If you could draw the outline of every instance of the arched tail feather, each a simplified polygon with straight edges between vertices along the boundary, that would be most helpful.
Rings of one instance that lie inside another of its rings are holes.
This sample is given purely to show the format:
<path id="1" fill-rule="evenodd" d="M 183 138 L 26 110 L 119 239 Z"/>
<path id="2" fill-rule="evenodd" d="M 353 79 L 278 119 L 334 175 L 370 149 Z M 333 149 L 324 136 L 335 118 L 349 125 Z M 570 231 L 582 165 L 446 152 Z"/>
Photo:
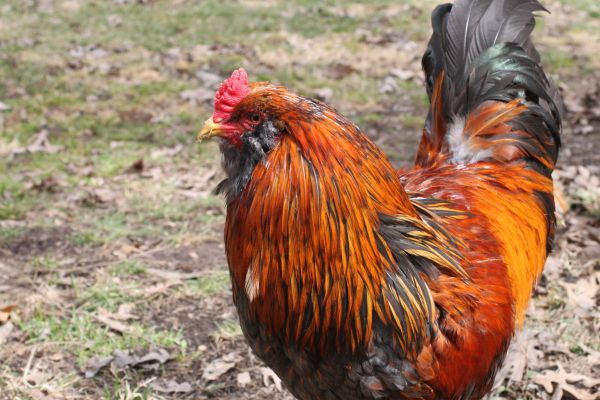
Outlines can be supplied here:
<path id="1" fill-rule="evenodd" d="M 534 11 L 546 11 L 537 0 L 457 0 L 454 5 L 446 4 L 438 7 L 432 14 L 433 33 L 422 62 L 431 105 L 416 160 L 417 165 L 427 166 L 436 162 L 469 163 L 481 161 L 493 161 L 502 163 L 525 162 L 547 175 L 553 170 L 560 144 L 560 94 L 539 65 L 539 54 L 531 42 L 530 35 L 535 25 Z"/>

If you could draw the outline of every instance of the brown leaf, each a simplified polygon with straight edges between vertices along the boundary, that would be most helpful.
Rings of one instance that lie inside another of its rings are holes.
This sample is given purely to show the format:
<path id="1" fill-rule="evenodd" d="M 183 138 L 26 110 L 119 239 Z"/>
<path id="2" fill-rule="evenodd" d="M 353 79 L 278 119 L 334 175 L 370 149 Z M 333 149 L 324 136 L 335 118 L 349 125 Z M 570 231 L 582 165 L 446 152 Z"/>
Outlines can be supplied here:
<path id="1" fill-rule="evenodd" d="M 265 367 L 261 367 L 260 370 L 263 376 L 263 384 L 267 387 L 273 385 L 274 385 L 277 390 L 281 392 L 283 389 L 282 385 L 281 380 L 275 373 L 272 369 Z"/>
<path id="2" fill-rule="evenodd" d="M 194 279 L 205 276 L 207 274 L 198 272 L 196 273 L 184 273 L 179 271 L 173 270 L 169 270 L 152 268 L 148 268 L 147 271 L 150 274 L 163 279 L 168 282 L 181 282 L 187 280 Z"/>
<path id="3" fill-rule="evenodd" d="M 128 243 L 124 243 L 117 249 L 113 251 L 113 255 L 114 255 L 121 260 L 125 259 L 132 255 L 132 254 L 139 253 L 140 251 L 139 247 L 137 247 Z"/>
<path id="4" fill-rule="evenodd" d="M 134 366 L 141 366 L 146 369 L 154 369 L 158 368 L 158 364 L 163 364 L 172 358 L 170 354 L 167 350 L 161 348 L 155 347 L 157 348 L 151 348 L 149 352 L 144 355 L 137 357 Z"/>
<path id="5" fill-rule="evenodd" d="M 104 357 L 94 357 L 90 360 L 88 362 L 85 368 L 84 374 L 87 379 L 92 378 L 103 368 L 109 365 L 113 361 L 114 357 L 110 356 Z"/>
<path id="6" fill-rule="evenodd" d="M 239 357 L 234 354 L 236 353 L 230 353 L 220 358 L 215 360 L 214 360 L 205 367 L 202 376 L 203 379 L 207 381 L 214 381 L 229 371 L 234 368 L 239 360 Z"/>
<path id="7" fill-rule="evenodd" d="M 147 296 L 153 296 L 159 294 L 163 294 L 167 292 L 170 287 L 175 285 L 175 283 L 159 283 L 148 287 L 144 289 L 144 294 Z"/>
<path id="8" fill-rule="evenodd" d="M 567 291 L 569 302 L 574 306 L 590 310 L 597 307 L 596 298 L 600 293 L 600 271 L 597 271 L 588 277 L 582 278 L 575 283 L 562 282 L 560 283 Z"/>
<path id="9" fill-rule="evenodd" d="M 25 380 L 30 384 L 36 386 L 40 385 L 48 381 L 52 378 L 53 375 L 39 371 L 35 371 L 28 373 Z"/>
<path id="10" fill-rule="evenodd" d="M 146 296 L 153 296 L 158 294 L 162 294 L 167 292 L 170 287 L 181 285 L 186 280 L 194 279 L 205 276 L 207 275 L 201 272 L 191 273 L 183 273 L 178 271 L 150 268 L 149 268 L 145 271 L 159 278 L 164 280 L 164 282 L 160 282 L 143 290 Z"/>
<path id="11" fill-rule="evenodd" d="M 5 307 L 1 309 L 0 310 L 0 325 L 7 322 L 10 318 L 10 314 L 16 307 L 15 303 L 10 305 Z"/>
<path id="12" fill-rule="evenodd" d="M 65 186 L 65 181 L 60 177 L 51 175 L 47 176 L 36 182 L 32 183 L 31 189 L 38 191 L 38 192 L 57 193 L 61 191 L 61 187 Z"/>
<path id="13" fill-rule="evenodd" d="M 20 389 L 22 390 L 30 397 L 35 400 L 46 400 L 49 398 L 47 393 L 45 393 L 38 389 L 32 388 L 33 389 L 26 388 L 24 389 Z"/>
<path id="14" fill-rule="evenodd" d="M 118 369 L 124 369 L 135 364 L 135 358 L 127 351 L 115 350 L 114 354 L 113 365 Z"/>
<path id="15" fill-rule="evenodd" d="M 251 381 L 251 377 L 249 373 L 250 372 L 242 372 L 237 375 L 236 379 L 238 386 L 242 388 L 249 384 Z"/>
<path id="16" fill-rule="evenodd" d="M 150 383 L 150 387 L 155 391 L 161 393 L 188 393 L 192 391 L 192 387 L 190 383 L 186 382 L 179 383 L 174 380 L 162 380 L 160 381 L 154 381 Z"/>
<path id="17" fill-rule="evenodd" d="M 85 372 L 86 378 L 92 378 L 103 368 L 110 365 L 118 370 L 127 368 L 158 369 L 160 365 L 164 364 L 172 358 L 168 351 L 160 347 L 152 346 L 147 350 L 137 351 L 132 353 L 128 351 L 115 350 L 112 356 L 100 357 L 95 357 L 86 365 Z"/>
<path id="18" fill-rule="evenodd" d="M 323 72 L 326 77 L 336 80 L 341 79 L 353 73 L 357 72 L 357 69 L 351 65 L 343 63 L 336 62 L 336 63 L 331 64 L 325 68 Z"/>
<path id="19" fill-rule="evenodd" d="M 170 354 L 166 349 L 156 347 L 151 347 L 149 350 L 145 351 L 140 355 L 132 354 L 118 350 L 115 351 L 114 356 L 114 364 L 116 368 L 121 369 L 128 367 L 139 367 L 145 369 L 157 369 L 160 365 L 165 363 L 172 358 Z"/>
<path id="20" fill-rule="evenodd" d="M 14 327 L 11 321 L 9 321 L 0 326 L 0 346 L 2 346 L 8 339 L 13 330 Z"/>
<path id="21" fill-rule="evenodd" d="M 119 112 L 120 119 L 126 122 L 144 123 L 152 120 L 153 115 L 143 110 L 137 109 L 133 109 L 125 111 Z"/>
<path id="22" fill-rule="evenodd" d="M 120 321 L 126 321 L 134 319 L 138 317 L 131 313 L 134 308 L 134 304 L 121 304 L 118 308 L 117 313 L 112 313 L 100 307 L 98 310 L 99 315 L 115 320 Z"/>
<path id="23" fill-rule="evenodd" d="M 132 313 L 135 307 L 133 304 L 121 304 L 118 308 L 117 313 L 113 315 L 114 319 L 121 320 L 126 320 L 137 319 L 138 317 L 133 314 Z"/>
<path id="24" fill-rule="evenodd" d="M 130 327 L 120 322 L 109 317 L 108 315 L 113 315 L 104 310 L 100 308 L 98 310 L 99 314 L 94 318 L 106 326 L 110 329 L 114 331 L 122 334 L 130 331 Z"/>
<path id="25" fill-rule="evenodd" d="M 554 393 L 557 390 L 565 391 L 579 400 L 593 400 L 597 397 L 589 391 L 584 389 L 591 389 L 600 385 L 600 379 L 591 378 L 580 374 L 566 372 L 560 364 L 558 364 L 558 371 L 547 370 L 542 373 L 538 374 L 533 378 L 533 382 L 544 387 L 545 391 L 550 394 Z M 558 385 L 556 390 L 554 384 Z"/>
<path id="26" fill-rule="evenodd" d="M 26 148 L 16 149 L 14 150 L 14 154 L 25 153 L 25 152 L 34 153 L 42 152 L 45 153 L 55 153 L 63 149 L 63 146 L 59 145 L 52 145 L 48 138 L 49 133 L 47 129 L 43 129 L 37 134 L 33 136 L 29 144 Z"/>
<path id="27" fill-rule="evenodd" d="M 106 204 L 111 202 L 115 200 L 117 198 L 117 194 L 113 191 L 107 188 L 97 188 L 93 190 L 93 194 L 100 204 L 101 203 Z"/>
<path id="28" fill-rule="evenodd" d="M 64 354 L 62 353 L 55 353 L 47 357 L 50 360 L 56 362 L 62 361 L 64 358 Z"/>

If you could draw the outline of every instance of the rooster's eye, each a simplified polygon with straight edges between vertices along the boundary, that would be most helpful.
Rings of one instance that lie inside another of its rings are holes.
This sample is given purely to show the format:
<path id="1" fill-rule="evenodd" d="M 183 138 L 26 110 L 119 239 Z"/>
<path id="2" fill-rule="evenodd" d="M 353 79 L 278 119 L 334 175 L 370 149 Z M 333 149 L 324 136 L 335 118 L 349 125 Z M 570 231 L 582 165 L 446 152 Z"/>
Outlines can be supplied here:
<path id="1" fill-rule="evenodd" d="M 260 119 L 260 114 L 256 113 L 250 115 L 250 120 L 253 122 L 259 122 L 261 118 Z"/>

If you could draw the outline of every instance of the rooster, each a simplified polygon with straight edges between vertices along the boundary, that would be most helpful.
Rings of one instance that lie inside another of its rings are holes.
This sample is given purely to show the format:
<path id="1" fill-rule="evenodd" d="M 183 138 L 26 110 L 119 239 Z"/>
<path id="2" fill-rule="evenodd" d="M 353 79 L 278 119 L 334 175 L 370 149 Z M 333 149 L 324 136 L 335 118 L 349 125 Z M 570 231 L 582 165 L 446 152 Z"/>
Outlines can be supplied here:
<path id="1" fill-rule="evenodd" d="M 214 113 L 199 134 L 200 140 L 219 136 L 226 179 L 217 187 L 227 200 L 225 239 L 234 297 L 244 334 L 255 353 L 273 369 L 296 397 L 304 400 L 355 399 L 480 399 L 489 391 L 515 331 L 522 325 L 529 299 L 551 249 L 555 228 L 552 173 L 558 155 L 560 127 L 560 96 L 539 65 L 540 58 L 529 37 L 535 25 L 534 12 L 545 10 L 537 0 L 457 0 L 455 4 L 440 5 L 432 14 L 433 33 L 422 61 L 431 104 L 413 170 L 398 173 L 379 148 L 354 124 L 327 105 L 270 83 L 248 83 L 247 73 L 241 68 L 221 85 L 215 96 Z"/>

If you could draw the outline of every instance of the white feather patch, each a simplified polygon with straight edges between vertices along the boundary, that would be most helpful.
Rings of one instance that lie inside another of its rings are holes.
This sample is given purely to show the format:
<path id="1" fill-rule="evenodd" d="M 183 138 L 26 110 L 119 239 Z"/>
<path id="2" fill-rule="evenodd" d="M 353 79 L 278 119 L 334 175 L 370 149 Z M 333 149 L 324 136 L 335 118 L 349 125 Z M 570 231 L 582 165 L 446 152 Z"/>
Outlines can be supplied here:
<path id="1" fill-rule="evenodd" d="M 258 296 L 260 287 L 260 282 L 258 278 L 255 273 L 255 263 L 252 263 L 249 267 L 246 274 L 245 281 L 245 290 L 250 302 L 253 302 L 256 297 Z"/>
<path id="2" fill-rule="evenodd" d="M 451 162 L 458 164 L 468 164 L 477 162 L 485 159 L 491 157 L 492 153 L 491 149 L 485 149 L 477 150 L 472 148 L 469 137 L 464 135 L 465 123 L 465 119 L 462 117 L 457 117 L 448 127 L 446 138 L 449 148 L 452 154 Z"/>

